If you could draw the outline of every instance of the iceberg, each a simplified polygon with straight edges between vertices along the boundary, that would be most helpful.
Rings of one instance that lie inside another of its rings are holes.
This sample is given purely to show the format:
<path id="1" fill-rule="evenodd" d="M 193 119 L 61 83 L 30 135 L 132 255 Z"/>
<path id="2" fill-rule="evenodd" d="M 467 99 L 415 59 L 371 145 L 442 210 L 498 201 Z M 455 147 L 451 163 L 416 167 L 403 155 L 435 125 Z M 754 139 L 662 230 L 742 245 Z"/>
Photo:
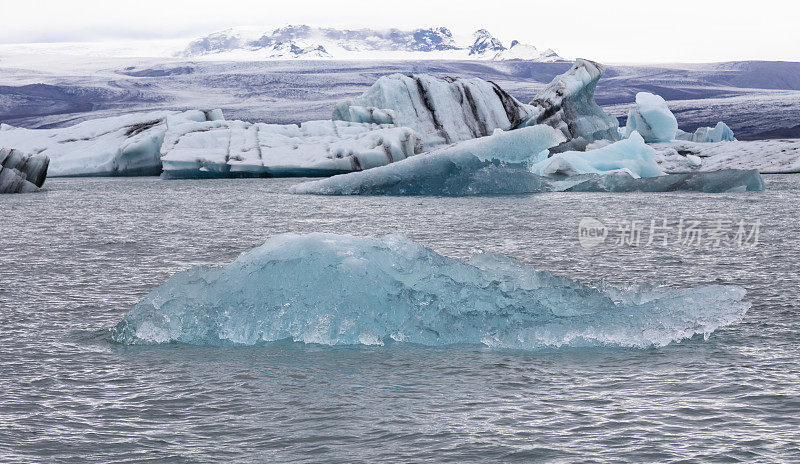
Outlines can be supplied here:
<path id="1" fill-rule="evenodd" d="M 524 166 L 532 160 L 546 153 L 548 149 L 562 143 L 565 139 L 561 132 L 548 126 L 540 125 L 505 132 L 498 129 L 493 135 L 462 142 L 385 166 L 365 171 L 342 175 L 297 185 L 292 188 L 292 193 L 338 195 L 370 194 L 377 195 L 471 195 L 497 193 L 533 193 L 549 187 L 545 179 L 524 170 Z"/>
<path id="2" fill-rule="evenodd" d="M 680 140 L 702 143 L 711 143 L 727 141 L 736 141 L 733 131 L 723 122 L 719 121 L 714 128 L 708 127 L 700 127 L 693 133 L 688 133 L 678 129 L 675 139 Z"/>
<path id="3" fill-rule="evenodd" d="M 559 130 L 565 135 L 566 141 L 551 151 L 558 152 L 586 149 L 588 144 L 600 140 L 617 141 L 621 138 L 617 119 L 605 113 L 601 107 L 594 101 L 594 93 L 598 82 L 605 70 L 600 64 L 579 58 L 567 72 L 557 77 L 530 102 L 534 109 L 530 118 L 521 123 L 520 127 L 546 124 Z"/>
<path id="4" fill-rule="evenodd" d="M 722 169 L 757 170 L 763 174 L 782 173 L 800 173 L 800 139 L 774 139 L 770 140 L 707 142 L 694 142 L 677 140 L 667 143 L 651 145 L 657 150 L 657 159 L 664 171 L 671 173 L 702 171 L 713 171 Z"/>
<path id="5" fill-rule="evenodd" d="M 184 112 L 160 111 L 137 113 L 114 117 L 88 120 L 69 127 L 50 129 L 26 129 L 3 125 L 0 129 L 0 146 L 9 146 L 31 154 L 42 154 L 50 158 L 49 176 L 121 176 L 158 175 L 161 171 L 160 150 L 166 131 L 168 117 L 176 124 L 182 122 L 203 121 L 222 117 L 219 110 L 208 112 L 193 110 Z"/>
<path id="6" fill-rule="evenodd" d="M 700 335 L 707 337 L 717 329 L 741 321 L 751 305 L 743 300 L 746 290 L 736 286 L 711 285 L 682 289 L 639 284 L 623 289 L 601 284 L 590 285 L 535 269 L 514 259 L 498 255 L 479 254 L 466 261 L 447 258 L 398 234 L 380 238 L 316 233 L 307 235 L 281 234 L 221 267 L 201 266 L 177 273 L 137 304 L 111 331 L 114 342 L 132 345 L 176 343 L 213 346 L 262 344 L 281 340 L 328 345 L 381 345 L 392 342 L 436 346 L 459 344 L 481 344 L 492 348 L 529 350 L 575 346 L 658 347 Z"/>
<path id="7" fill-rule="evenodd" d="M 424 74 L 412 75 L 392 74 L 378 79 L 373 86 L 362 95 L 351 101 L 340 102 L 334 108 L 332 119 L 344 121 L 381 124 L 392 124 L 411 128 L 422 136 L 426 150 L 432 150 L 441 146 L 489 135 L 496 129 L 510 130 L 532 115 L 532 109 L 516 100 L 497 85 L 480 79 L 440 78 Z"/>
<path id="8" fill-rule="evenodd" d="M 633 132 L 628 138 L 600 148 L 583 152 L 575 151 L 559 153 L 535 163 L 530 167 L 530 171 L 541 176 L 560 177 L 591 173 L 606 173 L 623 170 L 634 178 L 662 176 L 664 173 L 655 160 L 656 151 L 645 143 L 643 139 L 637 132 Z"/>
<path id="9" fill-rule="evenodd" d="M 675 139 L 678 128 L 677 120 L 667 105 L 666 101 L 661 97 L 652 93 L 640 92 L 636 96 L 636 106 L 629 111 L 626 126 L 626 135 L 630 135 L 634 131 L 639 133 L 647 143 L 668 142 Z"/>
<path id="10" fill-rule="evenodd" d="M 18 150 L 5 148 L 0 148 L 0 193 L 26 193 L 36 191 L 43 186 L 46 178 L 49 162 L 49 158 L 45 155 L 33 155 L 24 153 Z"/>
<path id="11" fill-rule="evenodd" d="M 674 174 L 647 178 L 635 178 L 625 171 L 621 171 L 604 175 L 597 175 L 581 176 L 569 179 L 569 185 L 562 190 L 570 192 L 655 192 L 694 191 L 708 193 L 738 193 L 765 190 L 765 184 L 758 170 L 744 170 L 726 169 L 717 171 Z"/>
<path id="12" fill-rule="evenodd" d="M 163 177 L 168 178 L 322 176 L 364 170 L 402 160 L 422 152 L 421 138 L 410 128 L 374 124 L 324 120 L 285 125 L 252 123 L 241 121 L 216 121 L 180 124 L 175 127 L 169 126 L 162 148 Z"/>

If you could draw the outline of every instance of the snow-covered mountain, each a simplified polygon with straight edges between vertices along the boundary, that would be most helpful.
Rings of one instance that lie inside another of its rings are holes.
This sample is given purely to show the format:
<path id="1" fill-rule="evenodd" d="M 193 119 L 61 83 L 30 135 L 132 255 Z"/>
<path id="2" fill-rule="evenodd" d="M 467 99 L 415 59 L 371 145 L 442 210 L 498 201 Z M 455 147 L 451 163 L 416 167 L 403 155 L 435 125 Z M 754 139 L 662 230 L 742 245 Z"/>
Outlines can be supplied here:
<path id="1" fill-rule="evenodd" d="M 508 48 L 498 39 L 484 29 L 477 30 L 471 37 L 456 37 L 447 27 L 407 30 L 392 29 L 386 30 L 360 29 L 355 30 L 328 28 L 299 25 L 282 27 L 267 31 L 251 28 L 233 28 L 217 32 L 192 41 L 181 53 L 181 57 L 225 60 L 262 59 L 286 59 L 290 58 L 309 59 L 475 59 L 502 60 L 561 61 L 561 57 L 551 50 L 541 52 L 534 46 L 513 41 Z"/>

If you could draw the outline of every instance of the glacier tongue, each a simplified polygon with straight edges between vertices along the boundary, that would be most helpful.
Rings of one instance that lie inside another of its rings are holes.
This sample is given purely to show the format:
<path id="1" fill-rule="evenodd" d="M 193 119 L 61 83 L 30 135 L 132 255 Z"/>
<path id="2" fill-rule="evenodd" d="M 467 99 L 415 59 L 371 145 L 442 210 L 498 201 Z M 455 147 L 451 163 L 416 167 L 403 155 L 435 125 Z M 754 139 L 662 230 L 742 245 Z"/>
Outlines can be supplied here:
<path id="1" fill-rule="evenodd" d="M 34 155 L 23 153 L 18 150 L 6 148 L 0 148 L 0 193 L 26 193 L 36 191 L 44 184 L 46 178 L 49 162 L 49 158 L 45 155 Z"/>
<path id="2" fill-rule="evenodd" d="M 425 74 L 406 76 L 399 73 L 379 78 L 374 85 L 358 98 L 335 105 L 333 119 L 353 122 L 390 123 L 411 128 L 423 136 L 425 149 L 430 150 L 444 145 L 490 135 L 497 129 L 508 130 L 518 125 L 532 114 L 532 108 L 519 102 L 494 83 L 476 79 L 447 78 L 441 79 Z"/>
<path id="3" fill-rule="evenodd" d="M 447 258 L 398 234 L 379 238 L 314 233 L 304 236 L 289 234 L 274 237 L 219 269 L 200 266 L 176 274 L 137 304 L 112 330 L 112 339 L 123 344 L 182 343 L 200 345 L 252 345 L 284 339 L 329 345 L 380 345 L 390 341 L 427 345 L 482 344 L 497 348 L 530 349 L 569 346 L 608 346 L 639 347 L 662 346 L 700 334 L 707 336 L 720 327 L 741 321 L 750 305 L 742 300 L 746 292 L 741 287 L 713 285 L 687 289 L 676 289 L 640 285 L 628 290 L 604 286 L 594 287 L 530 267 L 512 259 L 494 255 L 477 255 L 468 262 Z"/>
<path id="4" fill-rule="evenodd" d="M 533 107 L 532 115 L 520 125 L 527 126 L 546 124 L 562 131 L 567 141 L 552 151 L 557 152 L 572 150 L 584 150 L 589 144 L 598 140 L 620 141 L 619 126 L 617 119 L 605 113 L 594 99 L 595 88 L 604 71 L 600 64 L 579 58 L 567 72 L 557 77 L 530 102 Z"/>
<path id="5" fill-rule="evenodd" d="M 163 177 L 170 178 L 289 176 L 321 176 L 363 170 L 405 159 L 422 151 L 421 139 L 409 128 L 375 124 L 325 120 L 304 122 L 300 125 L 255 124 L 242 121 L 217 121 L 179 124 L 168 129 L 162 148 Z"/>

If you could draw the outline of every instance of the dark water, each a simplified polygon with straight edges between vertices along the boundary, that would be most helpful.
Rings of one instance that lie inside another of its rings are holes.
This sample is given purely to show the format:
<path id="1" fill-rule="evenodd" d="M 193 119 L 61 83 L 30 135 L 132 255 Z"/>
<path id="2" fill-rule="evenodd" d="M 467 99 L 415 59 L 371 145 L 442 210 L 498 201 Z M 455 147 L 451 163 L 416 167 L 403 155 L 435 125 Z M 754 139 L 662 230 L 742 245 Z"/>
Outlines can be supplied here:
<path id="1" fill-rule="evenodd" d="M 768 176 L 768 192 L 752 194 L 563 194 L 470 198 L 313 197 L 287 195 L 287 188 L 298 180 L 162 181 L 158 179 L 51 179 L 45 193 L 0 196 L 0 461 L 17 462 L 524 462 L 800 462 L 800 238 L 800 176 Z M 743 285 L 753 306 L 742 323 L 659 349 L 573 348 L 527 352 L 491 350 L 480 346 L 428 348 L 396 344 L 383 347 L 334 347 L 281 343 L 261 347 L 211 348 L 181 346 L 127 347 L 111 343 L 108 330 L 139 300 L 175 272 L 197 264 L 222 264 L 277 233 L 313 231 L 374 235 L 400 232 L 446 255 L 461 258 L 477 250 L 505 253 L 552 272 L 586 280 L 666 282 L 678 286 L 718 283 Z M 585 216 L 616 220 L 689 217 L 703 220 L 761 221 L 759 242 L 754 248 L 663 245 L 632 247 L 609 243 L 587 250 L 578 244 L 577 223 Z"/>

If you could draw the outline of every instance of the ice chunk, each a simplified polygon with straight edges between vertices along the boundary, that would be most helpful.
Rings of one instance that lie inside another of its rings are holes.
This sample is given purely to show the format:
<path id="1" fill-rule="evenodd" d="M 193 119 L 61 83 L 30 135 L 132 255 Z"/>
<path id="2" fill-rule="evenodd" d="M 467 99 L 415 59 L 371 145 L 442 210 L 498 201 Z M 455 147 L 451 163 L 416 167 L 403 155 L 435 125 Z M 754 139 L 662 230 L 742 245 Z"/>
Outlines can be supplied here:
<path id="1" fill-rule="evenodd" d="M 441 79 L 425 74 L 406 76 L 399 73 L 379 78 L 374 85 L 358 98 L 337 104 L 331 117 L 335 120 L 384 124 L 390 123 L 411 128 L 422 135 L 425 149 L 430 150 L 441 146 L 492 134 L 495 129 L 509 130 L 530 116 L 532 108 L 521 103 L 493 83 L 477 79 L 446 78 Z"/>
<path id="2" fill-rule="evenodd" d="M 18 150 L 5 148 L 0 148 L 0 193 L 24 193 L 36 191 L 44 184 L 46 178 L 49 162 L 49 158 L 45 155 L 37 155 L 25 154 Z"/>
<path id="3" fill-rule="evenodd" d="M 666 142 L 675 139 L 678 128 L 677 120 L 662 97 L 651 93 L 643 92 L 639 92 L 636 96 L 636 106 L 629 111 L 626 128 L 626 134 L 629 135 L 634 131 L 638 132 L 644 139 L 648 143 Z"/>
<path id="4" fill-rule="evenodd" d="M 200 345 L 253 345 L 282 340 L 331 345 L 374 344 L 401 342 L 434 346 L 456 344 L 481 344 L 496 348 L 531 349 L 570 346 L 607 346 L 640 347 L 662 346 L 700 334 L 707 336 L 721 327 L 741 321 L 749 308 L 742 287 L 714 285 L 683 289 L 637 285 L 629 289 L 585 285 L 578 281 L 537 270 L 512 259 L 496 255 L 477 255 L 467 262 L 448 258 L 396 234 L 380 238 L 315 233 L 303 236 L 290 234 L 276 236 L 221 268 L 200 266 L 176 274 L 146 297 L 113 328 L 112 339 L 123 344 L 182 343 Z"/>
<path id="5" fill-rule="evenodd" d="M 305 122 L 300 125 L 255 124 L 242 121 L 218 121 L 182 124 L 169 128 L 161 150 L 164 177 L 172 178 L 287 176 L 317 176 L 338 174 L 372 168 L 405 159 L 422 151 L 421 139 L 409 128 L 373 124 L 323 120 Z"/>
<path id="6" fill-rule="evenodd" d="M 703 143 L 712 143 L 726 141 L 736 141 L 733 131 L 723 122 L 719 122 L 714 128 L 706 127 L 700 127 L 693 133 L 688 133 L 681 130 L 678 130 L 676 137 L 677 140 L 682 140 Z"/>
<path id="7" fill-rule="evenodd" d="M 557 77 L 530 102 L 534 108 L 532 116 L 520 125 L 527 126 L 546 124 L 562 131 L 568 141 L 551 151 L 558 152 L 573 150 L 584 150 L 588 144 L 598 140 L 617 141 L 621 138 L 617 119 L 605 113 L 601 107 L 594 101 L 594 93 L 598 82 L 604 71 L 600 64 L 579 58 L 567 72 Z"/>
<path id="8" fill-rule="evenodd" d="M 557 154 L 538 162 L 531 166 L 530 171 L 541 176 L 558 177 L 589 173 L 606 173 L 614 171 L 624 170 L 635 178 L 660 176 L 665 174 L 655 161 L 655 150 L 647 145 L 637 132 L 633 132 L 629 138 L 600 148 L 583 152 L 572 151 Z"/>
<path id="9" fill-rule="evenodd" d="M 465 141 L 386 166 L 362 172 L 348 174 L 293 186 L 293 193 L 327 194 L 332 195 L 365 194 L 406 195 L 466 195 L 500 193 L 530 193 L 544 191 L 549 188 L 546 180 L 524 170 L 524 165 L 552 147 L 564 142 L 564 136 L 558 131 L 548 126 L 541 125 L 506 132 L 498 131 L 491 136 Z"/>
<path id="10" fill-rule="evenodd" d="M 70 127 L 47 129 L 6 128 L 0 132 L 0 146 L 13 147 L 29 153 L 47 155 L 50 159 L 49 176 L 123 175 L 158 175 L 161 171 L 160 150 L 167 127 L 166 120 L 170 119 L 175 125 L 179 122 L 206 121 L 208 117 L 220 118 L 221 112 L 186 111 L 182 113 L 166 111 L 154 111 L 85 121 Z"/>
<path id="11" fill-rule="evenodd" d="M 730 193 L 765 190 L 765 185 L 759 172 L 755 170 L 738 170 L 729 169 L 717 171 L 674 174 L 648 178 L 635 178 L 626 172 L 618 172 L 601 176 L 597 175 L 591 175 L 570 179 L 574 184 L 563 190 L 573 192 L 652 192 L 695 191 L 709 193 Z M 574 183 L 580 179 L 580 183 Z"/>

